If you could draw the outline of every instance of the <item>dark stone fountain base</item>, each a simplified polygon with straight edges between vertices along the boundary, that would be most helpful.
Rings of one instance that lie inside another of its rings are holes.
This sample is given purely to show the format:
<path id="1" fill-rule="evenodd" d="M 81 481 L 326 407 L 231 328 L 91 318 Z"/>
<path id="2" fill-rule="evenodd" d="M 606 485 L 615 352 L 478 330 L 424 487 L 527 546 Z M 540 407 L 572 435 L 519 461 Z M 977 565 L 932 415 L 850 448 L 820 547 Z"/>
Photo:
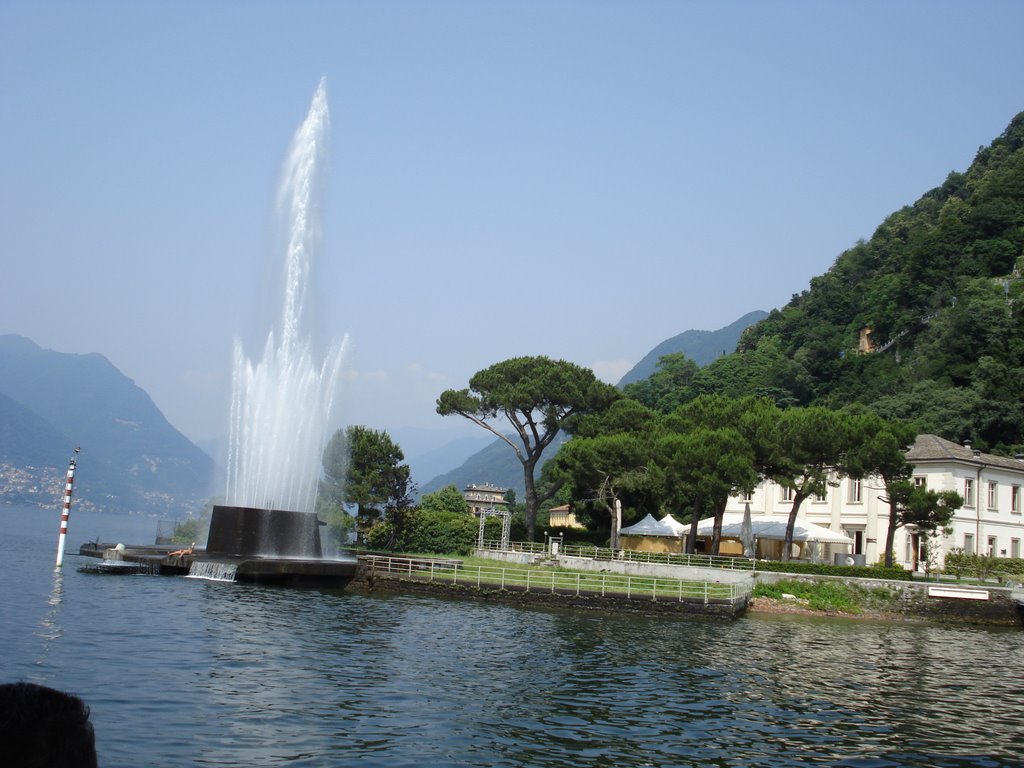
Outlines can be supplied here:
<path id="1" fill-rule="evenodd" d="M 315 514 L 283 510 L 216 505 L 213 510 L 206 548 L 207 555 L 250 556 L 265 558 L 289 558 L 318 559 L 323 556 L 319 528 L 321 524 Z"/>
<path id="2" fill-rule="evenodd" d="M 356 574 L 357 562 L 355 557 L 323 559 L 319 529 L 322 524 L 314 514 L 240 507 L 214 506 L 206 550 L 172 550 L 172 546 L 120 546 L 92 544 L 81 547 L 80 554 L 104 559 L 103 572 L 134 573 L 140 572 L 173 575 L 189 575 L 206 574 L 202 578 L 219 578 L 222 573 L 227 580 L 283 585 L 344 587 Z"/>
<path id="3" fill-rule="evenodd" d="M 349 581 L 355 573 L 356 559 L 323 559 L 319 528 L 322 524 L 314 514 L 283 510 L 225 506 L 214 506 L 205 552 L 194 557 L 197 562 L 217 562 L 235 565 L 235 580 L 265 583 L 336 585 Z"/>

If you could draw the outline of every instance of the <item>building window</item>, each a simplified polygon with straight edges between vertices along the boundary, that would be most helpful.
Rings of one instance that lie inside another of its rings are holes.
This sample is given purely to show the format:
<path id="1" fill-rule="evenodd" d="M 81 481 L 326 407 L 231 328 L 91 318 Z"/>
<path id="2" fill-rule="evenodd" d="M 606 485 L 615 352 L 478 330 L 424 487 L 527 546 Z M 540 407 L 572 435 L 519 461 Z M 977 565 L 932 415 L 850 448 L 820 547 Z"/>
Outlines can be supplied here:
<path id="1" fill-rule="evenodd" d="M 1020 546 L 1021 542 L 1019 538 L 1012 538 L 1011 541 L 1010 556 L 1013 558 L 1020 558 L 1021 550 Z"/>
<path id="2" fill-rule="evenodd" d="M 974 535 L 969 533 L 964 533 L 964 542 L 963 549 L 965 554 L 975 554 L 975 550 Z"/>
<path id="3" fill-rule="evenodd" d="M 858 479 L 851 479 L 848 488 L 848 501 L 851 503 L 860 503 L 862 500 L 862 482 Z"/>
<path id="4" fill-rule="evenodd" d="M 827 492 L 823 494 L 818 494 L 816 493 L 812 495 L 812 502 L 817 503 L 823 503 L 827 501 Z"/>
<path id="5" fill-rule="evenodd" d="M 992 481 L 988 483 L 988 498 L 987 505 L 989 510 L 998 510 L 997 495 L 998 486 L 996 482 Z"/>
<path id="6" fill-rule="evenodd" d="M 794 490 L 789 487 L 783 486 L 781 489 L 781 501 L 786 502 L 792 502 L 794 497 Z"/>
<path id="7" fill-rule="evenodd" d="M 997 547 L 997 537 L 993 536 L 989 536 L 987 543 L 987 554 L 989 557 L 993 557 L 996 555 Z"/>
<path id="8" fill-rule="evenodd" d="M 751 502 L 753 499 L 753 491 L 741 491 L 740 496 L 740 501 L 745 502 Z"/>
<path id="9" fill-rule="evenodd" d="M 923 488 L 927 486 L 927 478 L 924 476 L 913 476 L 913 482 L 914 486 L 919 488 Z"/>
<path id="10" fill-rule="evenodd" d="M 974 479 L 965 479 L 963 489 L 964 507 L 975 507 L 974 496 Z"/>
<path id="11" fill-rule="evenodd" d="M 1021 485 L 1011 485 L 1011 512 L 1015 514 L 1021 514 Z"/>

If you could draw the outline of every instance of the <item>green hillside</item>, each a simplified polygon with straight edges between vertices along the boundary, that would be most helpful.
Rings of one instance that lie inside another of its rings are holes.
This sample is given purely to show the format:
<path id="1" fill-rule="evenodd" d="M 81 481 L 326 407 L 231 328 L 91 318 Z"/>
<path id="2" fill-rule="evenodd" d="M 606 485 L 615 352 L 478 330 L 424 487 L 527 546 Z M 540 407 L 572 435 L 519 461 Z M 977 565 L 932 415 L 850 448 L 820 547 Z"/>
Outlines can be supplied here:
<path id="1" fill-rule="evenodd" d="M 809 288 L 743 334 L 735 354 L 721 358 L 699 372 L 690 383 L 691 393 L 764 394 L 783 404 L 820 404 L 838 407 L 860 402 L 885 416 L 913 420 L 920 430 L 956 440 L 971 439 L 983 449 L 1010 451 L 1024 445 L 1024 316 L 1022 312 L 1024 253 L 1024 116 L 1021 112 L 990 146 L 981 148 L 967 172 L 951 172 L 943 184 L 885 219 L 871 238 L 842 253 L 826 273 L 811 280 Z"/>
<path id="2" fill-rule="evenodd" d="M 733 352 L 743 331 L 748 327 L 766 317 L 768 313 L 761 310 L 756 310 L 746 314 L 726 327 L 714 331 L 700 330 L 687 330 L 660 343 L 649 352 L 619 380 L 618 386 L 622 387 L 628 384 L 647 379 L 655 372 L 660 358 L 668 354 L 682 353 L 699 366 L 707 365 L 720 356 Z"/>

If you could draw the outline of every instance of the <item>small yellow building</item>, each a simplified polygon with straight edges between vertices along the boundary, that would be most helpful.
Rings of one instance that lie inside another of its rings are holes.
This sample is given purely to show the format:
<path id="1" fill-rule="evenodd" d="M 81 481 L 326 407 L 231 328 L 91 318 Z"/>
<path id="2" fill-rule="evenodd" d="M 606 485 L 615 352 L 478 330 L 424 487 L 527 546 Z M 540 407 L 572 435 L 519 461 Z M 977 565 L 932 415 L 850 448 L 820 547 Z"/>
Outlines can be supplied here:
<path id="1" fill-rule="evenodd" d="M 549 510 L 549 526 L 557 528 L 569 528 L 582 529 L 586 527 L 578 522 L 569 505 L 561 505 L 563 506 L 554 507 Z"/>

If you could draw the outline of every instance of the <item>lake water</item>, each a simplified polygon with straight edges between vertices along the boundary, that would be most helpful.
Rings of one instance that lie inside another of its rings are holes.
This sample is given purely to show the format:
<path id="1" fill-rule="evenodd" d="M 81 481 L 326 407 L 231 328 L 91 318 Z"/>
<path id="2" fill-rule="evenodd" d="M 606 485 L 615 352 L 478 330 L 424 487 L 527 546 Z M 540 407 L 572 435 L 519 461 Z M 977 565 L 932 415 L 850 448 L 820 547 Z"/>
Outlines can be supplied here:
<path id="1" fill-rule="evenodd" d="M 31 680 L 78 693 L 91 705 L 101 766 L 784 766 L 1024 766 L 1024 630 L 898 625 L 784 617 L 750 617 L 734 622 L 546 611 L 420 596 L 387 596 L 216 583 L 176 577 L 95 575 L 77 571 L 90 561 L 69 553 L 61 575 L 53 572 L 60 512 L 0 505 L 0 680 Z M 89 539 L 145 543 L 153 541 L 157 521 L 71 511 L 68 552 Z"/>

